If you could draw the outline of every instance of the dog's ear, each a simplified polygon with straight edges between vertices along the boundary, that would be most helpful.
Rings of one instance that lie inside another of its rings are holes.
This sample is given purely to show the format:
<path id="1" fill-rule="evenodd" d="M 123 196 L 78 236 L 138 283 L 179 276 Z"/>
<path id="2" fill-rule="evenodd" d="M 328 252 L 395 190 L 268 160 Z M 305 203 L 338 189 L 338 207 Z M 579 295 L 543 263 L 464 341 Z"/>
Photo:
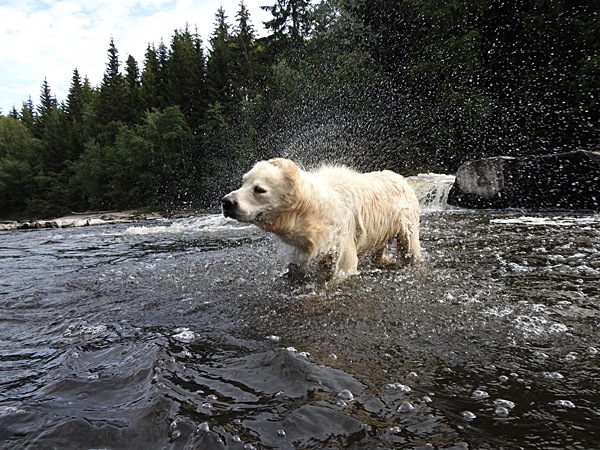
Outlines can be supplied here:
<path id="1" fill-rule="evenodd" d="M 280 168 L 288 179 L 294 179 L 298 174 L 299 170 L 297 165 L 292 161 L 288 159 L 280 158 L 276 158 L 268 160 L 268 164 L 269 163 L 276 167 Z"/>

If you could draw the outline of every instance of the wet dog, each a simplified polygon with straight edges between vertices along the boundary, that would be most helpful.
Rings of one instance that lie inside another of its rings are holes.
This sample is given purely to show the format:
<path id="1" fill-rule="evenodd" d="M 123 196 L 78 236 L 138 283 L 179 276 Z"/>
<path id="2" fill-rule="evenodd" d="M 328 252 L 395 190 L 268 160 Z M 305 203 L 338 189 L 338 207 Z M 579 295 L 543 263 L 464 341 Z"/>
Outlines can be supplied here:
<path id="1" fill-rule="evenodd" d="M 279 158 L 259 162 L 244 176 L 241 188 L 226 195 L 222 200 L 223 215 L 243 222 L 252 223 L 265 231 L 273 233 L 296 250 L 292 263 L 301 264 L 316 262 L 328 270 L 328 278 L 343 278 L 357 273 L 358 260 L 372 253 L 376 263 L 389 264 L 409 264 L 417 262 L 422 258 L 419 240 L 419 204 L 414 192 L 403 177 L 391 171 L 374 172 L 362 174 L 341 166 L 323 166 L 312 173 L 301 169 L 291 160 Z M 386 246 L 392 238 L 396 239 L 397 258 L 390 258 L 383 254 Z"/>

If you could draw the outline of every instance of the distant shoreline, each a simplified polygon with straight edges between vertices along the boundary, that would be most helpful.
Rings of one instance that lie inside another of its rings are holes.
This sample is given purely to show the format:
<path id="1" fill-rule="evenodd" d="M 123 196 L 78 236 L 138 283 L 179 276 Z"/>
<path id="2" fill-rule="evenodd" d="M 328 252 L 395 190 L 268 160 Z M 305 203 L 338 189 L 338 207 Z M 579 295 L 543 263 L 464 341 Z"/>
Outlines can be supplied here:
<path id="1" fill-rule="evenodd" d="M 146 210 L 127 210 L 123 211 L 104 211 L 74 212 L 69 215 L 47 220 L 0 221 L 0 231 L 26 230 L 54 228 L 65 228 L 127 223 L 148 220 L 188 216 L 194 214 L 191 212 L 177 212 L 173 214 L 164 214 L 159 212 Z"/>

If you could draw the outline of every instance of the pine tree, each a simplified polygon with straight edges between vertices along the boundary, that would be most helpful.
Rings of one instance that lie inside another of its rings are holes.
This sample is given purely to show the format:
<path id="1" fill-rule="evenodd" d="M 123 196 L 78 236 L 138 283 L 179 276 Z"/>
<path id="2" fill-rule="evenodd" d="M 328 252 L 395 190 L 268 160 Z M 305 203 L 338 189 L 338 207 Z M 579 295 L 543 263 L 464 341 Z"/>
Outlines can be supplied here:
<path id="1" fill-rule="evenodd" d="M 160 108 L 164 108 L 171 105 L 168 100 L 167 96 L 168 84 L 168 72 L 167 63 L 169 55 L 167 47 L 162 40 L 157 47 L 156 53 L 158 62 L 157 69 L 157 93 L 161 101 Z"/>
<path id="2" fill-rule="evenodd" d="M 84 113 L 83 92 L 83 87 L 78 70 L 74 69 L 73 75 L 66 102 L 65 112 L 67 120 L 68 144 L 68 153 L 67 158 L 72 161 L 77 159 L 83 151 L 83 117 Z"/>
<path id="3" fill-rule="evenodd" d="M 189 125 L 194 128 L 200 125 L 206 105 L 205 73 L 202 43 L 198 35 L 192 35 L 187 27 L 183 30 L 176 31 L 173 37 L 166 66 L 167 78 L 167 96 L 169 104 L 179 106 Z"/>
<path id="4" fill-rule="evenodd" d="M 84 107 L 83 98 L 83 87 L 81 78 L 77 69 L 74 69 L 71 83 L 66 102 L 66 112 L 68 119 L 72 122 L 81 122 L 83 119 L 83 111 Z"/>
<path id="5" fill-rule="evenodd" d="M 159 90 L 159 63 L 156 50 L 153 46 L 148 45 L 145 56 L 144 67 L 141 76 L 141 80 L 139 92 L 140 106 L 143 111 L 151 111 L 160 107 L 163 102 Z"/>
<path id="6" fill-rule="evenodd" d="M 48 121 L 51 115 L 58 106 L 56 99 L 52 94 L 47 79 L 45 78 L 41 89 L 40 102 L 37 108 L 37 114 L 34 121 L 34 136 L 37 138 L 42 138 Z"/>
<path id="7" fill-rule="evenodd" d="M 276 4 L 272 6 L 261 6 L 262 9 L 271 13 L 273 19 L 265 23 L 266 28 L 272 30 L 272 34 L 269 38 L 271 45 L 271 51 L 278 55 L 283 55 L 293 67 L 297 67 L 304 54 L 304 41 L 309 35 L 312 24 L 312 20 L 310 0 L 277 0 Z"/>
<path id="8" fill-rule="evenodd" d="M 32 134 L 33 136 L 34 130 L 34 124 L 36 117 L 34 106 L 30 95 L 27 102 L 23 102 L 22 107 L 20 114 L 20 119 L 25 125 Z"/>
<path id="9" fill-rule="evenodd" d="M 238 20 L 237 26 L 235 27 L 233 41 L 234 65 L 236 80 L 236 87 L 241 98 L 248 99 L 251 93 L 251 89 L 256 68 L 256 47 L 255 42 L 254 29 L 250 21 L 250 14 L 243 1 L 240 2 L 240 9 L 237 14 Z"/>
<path id="10" fill-rule="evenodd" d="M 210 39 L 211 48 L 209 52 L 209 56 L 207 66 L 207 86 L 209 102 L 211 104 L 218 102 L 224 105 L 228 104 L 232 100 L 234 91 L 233 86 L 233 58 L 231 48 L 231 39 L 224 9 L 221 6 L 216 13 L 216 27 Z"/>
<path id="11" fill-rule="evenodd" d="M 120 71 L 120 64 L 118 56 L 118 51 L 115 46 L 113 37 L 111 38 L 108 52 L 109 58 L 106 71 L 103 78 L 100 88 L 99 106 L 98 110 L 99 114 L 98 118 L 101 125 L 107 125 L 112 122 L 118 122 L 129 123 L 131 120 L 131 112 L 128 107 L 129 103 L 129 91 L 125 82 L 125 78 Z"/>
<path id="12" fill-rule="evenodd" d="M 140 94 L 140 77 L 139 68 L 137 62 L 133 56 L 129 55 L 126 61 L 125 75 L 124 79 L 129 92 L 128 98 L 129 102 L 130 117 L 133 122 L 137 122 L 138 119 L 141 113 L 140 100 L 139 98 Z"/>
<path id="13" fill-rule="evenodd" d="M 40 100 L 34 122 L 35 137 L 42 140 L 42 144 L 40 155 L 40 166 L 38 169 L 43 172 L 56 174 L 61 172 L 66 156 L 67 141 L 66 137 L 67 133 L 64 112 L 58 106 L 56 99 L 52 94 L 47 79 L 44 79 L 41 90 Z"/>
<path id="14" fill-rule="evenodd" d="M 14 104 L 13 105 L 8 115 L 8 117 L 11 117 L 15 119 L 19 119 L 19 114 Z"/>

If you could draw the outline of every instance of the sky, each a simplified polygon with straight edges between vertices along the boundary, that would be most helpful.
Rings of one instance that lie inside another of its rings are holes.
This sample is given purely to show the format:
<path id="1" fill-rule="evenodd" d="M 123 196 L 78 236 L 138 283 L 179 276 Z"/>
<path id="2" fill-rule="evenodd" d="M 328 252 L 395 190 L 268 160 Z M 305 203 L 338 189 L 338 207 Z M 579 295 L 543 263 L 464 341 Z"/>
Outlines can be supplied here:
<path id="1" fill-rule="evenodd" d="M 145 52 L 148 44 L 158 45 L 162 39 L 168 47 L 175 29 L 183 29 L 187 23 L 191 31 L 197 28 L 206 46 L 215 26 L 215 14 L 220 6 L 224 8 L 230 24 L 235 24 L 240 0 L 0 0 L 0 111 L 7 116 L 14 104 L 19 112 L 23 102 L 31 98 L 34 105 L 38 104 L 43 80 L 47 79 L 52 93 L 59 102 L 66 100 L 74 69 L 77 68 L 82 77 L 87 76 L 92 86 L 98 86 L 102 80 L 108 60 L 108 50 L 111 37 L 113 38 L 123 67 L 128 55 L 133 55 L 142 71 Z M 274 5 L 276 0 L 244 0 L 257 36 L 265 35 L 263 22 L 270 20 L 270 14 L 259 7 Z"/>

